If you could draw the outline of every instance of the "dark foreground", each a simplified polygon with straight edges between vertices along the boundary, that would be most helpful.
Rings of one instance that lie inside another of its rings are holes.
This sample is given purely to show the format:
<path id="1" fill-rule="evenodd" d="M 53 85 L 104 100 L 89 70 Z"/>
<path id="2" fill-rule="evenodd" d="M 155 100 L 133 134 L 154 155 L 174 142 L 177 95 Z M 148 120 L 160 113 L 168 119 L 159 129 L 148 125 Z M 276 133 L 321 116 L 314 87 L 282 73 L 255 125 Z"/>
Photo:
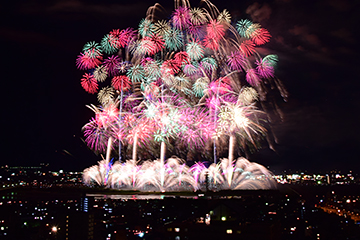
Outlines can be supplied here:
<path id="1" fill-rule="evenodd" d="M 213 193 L 154 193 L 150 195 L 134 192 L 122 192 L 98 189 L 76 188 L 25 188 L 9 189 L 0 191 L 0 239 L 126 239 L 310 239 L 360 239 L 360 227 L 355 215 L 359 213 L 360 189 L 358 185 L 350 186 L 289 186 L 280 186 L 278 190 L 258 191 L 233 191 Z"/>

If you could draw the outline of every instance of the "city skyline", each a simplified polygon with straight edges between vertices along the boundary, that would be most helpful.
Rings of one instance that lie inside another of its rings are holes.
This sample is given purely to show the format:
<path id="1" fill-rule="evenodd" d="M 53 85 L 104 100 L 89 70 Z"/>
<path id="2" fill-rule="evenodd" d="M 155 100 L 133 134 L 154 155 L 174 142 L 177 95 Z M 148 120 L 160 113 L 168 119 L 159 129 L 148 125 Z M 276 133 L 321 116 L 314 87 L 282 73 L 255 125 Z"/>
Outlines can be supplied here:
<path id="1" fill-rule="evenodd" d="M 3 156 L 0 161 L 2 165 L 14 162 L 21 164 L 37 162 L 49 162 L 54 166 L 78 171 L 97 163 L 101 158 L 90 151 L 84 143 L 81 128 L 92 116 L 92 112 L 84 106 L 96 101 L 96 97 L 85 93 L 81 88 L 80 81 L 82 73 L 76 70 L 75 59 L 87 41 L 99 41 L 110 30 L 117 28 L 135 27 L 145 15 L 147 8 L 156 3 L 141 1 L 131 3 L 119 3 L 106 2 L 85 4 L 79 1 L 72 4 L 66 1 L 55 1 L 48 4 L 35 2 L 28 5 L 16 2 L 8 3 L 2 16 L 14 21 L 2 22 L 2 40 L 7 58 L 4 89 L 11 89 L 6 95 L 5 113 L 7 113 L 4 126 L 5 130 L 6 144 L 2 148 Z M 356 55 L 355 36 L 352 31 L 353 27 L 351 9 L 353 1 L 348 1 L 335 7 L 333 3 L 326 4 L 319 1 L 311 11 L 305 12 L 310 17 L 305 19 L 303 15 L 311 2 L 301 4 L 290 1 L 269 1 L 261 4 L 249 1 L 237 5 L 228 0 L 220 4 L 214 1 L 219 10 L 228 9 L 235 17 L 256 20 L 271 32 L 273 38 L 263 51 L 275 52 L 279 57 L 279 64 L 275 73 L 284 83 L 290 95 L 287 102 L 281 103 L 284 118 L 284 122 L 272 124 L 274 131 L 279 140 L 275 153 L 265 146 L 251 156 L 250 160 L 275 169 L 294 168 L 311 169 L 340 168 L 358 171 L 359 167 L 356 161 L 356 147 L 359 141 L 356 137 L 356 124 L 358 103 L 354 95 L 359 83 L 354 80 L 356 70 L 353 66 Z M 170 12 L 175 8 L 173 2 L 169 1 L 161 4 Z M 198 6 L 199 1 L 189 1 L 193 7 Z M 329 18 L 335 13 L 340 17 L 336 20 Z M 317 11 L 324 10 L 320 15 Z"/>

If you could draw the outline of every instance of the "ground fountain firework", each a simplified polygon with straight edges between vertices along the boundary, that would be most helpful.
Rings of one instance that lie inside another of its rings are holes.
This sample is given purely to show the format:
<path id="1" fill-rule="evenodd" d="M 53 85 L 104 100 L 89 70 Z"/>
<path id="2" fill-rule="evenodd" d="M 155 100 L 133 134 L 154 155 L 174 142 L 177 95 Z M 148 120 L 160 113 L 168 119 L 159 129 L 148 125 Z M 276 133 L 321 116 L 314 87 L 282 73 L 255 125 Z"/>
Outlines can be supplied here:
<path id="1" fill-rule="evenodd" d="M 213 191 L 224 190 L 231 190 L 271 189 L 277 187 L 271 173 L 264 166 L 251 162 L 244 158 L 240 158 L 230 164 L 228 159 L 223 159 L 217 164 L 211 164 L 207 169 L 203 164 L 198 163 L 189 168 L 183 160 L 175 158 L 169 158 L 164 165 L 160 160 L 150 161 L 146 161 L 141 164 L 137 164 L 132 159 L 122 163 L 117 162 L 111 165 L 105 160 L 101 161 L 96 165 L 84 170 L 83 179 L 86 185 L 96 185 L 109 188 L 117 189 L 146 191 L 150 192 L 181 191 L 195 191 L 200 190 L 204 191 L 209 190 Z M 164 179 L 161 179 L 161 171 L 165 171 Z"/>
<path id="2" fill-rule="evenodd" d="M 86 144 L 98 154 L 103 154 L 106 150 L 106 158 L 95 165 L 84 170 L 84 183 L 119 189 L 134 189 L 144 191 L 153 191 L 243 189 L 268 189 L 274 187 L 274 181 L 271 177 L 271 173 L 262 166 L 242 158 L 235 159 L 237 155 L 259 147 L 263 139 L 267 138 L 269 130 L 268 109 L 264 104 L 272 98 L 267 98 L 268 90 L 276 87 L 285 99 L 287 94 L 281 83 L 274 75 L 278 57 L 272 54 L 263 56 L 256 49 L 270 40 L 271 34 L 259 24 L 245 19 L 233 23 L 227 10 L 219 11 L 210 1 L 202 1 L 203 7 L 191 7 L 188 1 L 175 2 L 175 9 L 168 20 L 159 19 L 157 13 L 164 11 L 159 4 L 150 7 L 145 18 L 141 20 L 137 28 L 115 29 L 104 36 L 100 43 L 90 42 L 86 43 L 76 61 L 78 68 L 86 71 L 81 81 L 82 87 L 90 94 L 97 94 L 99 105 L 88 105 L 95 115 L 83 128 Z M 192 167 L 187 166 L 186 160 L 192 160 L 196 162 Z M 207 168 L 202 161 L 213 162 Z M 276 101 L 270 104 L 278 111 Z M 175 154 L 179 157 L 166 158 Z M 271 149 L 273 141 L 268 141 Z M 223 157 L 227 150 L 228 158 Z M 158 159 L 145 161 L 141 159 Z M 131 160 L 123 161 L 123 157 Z"/>

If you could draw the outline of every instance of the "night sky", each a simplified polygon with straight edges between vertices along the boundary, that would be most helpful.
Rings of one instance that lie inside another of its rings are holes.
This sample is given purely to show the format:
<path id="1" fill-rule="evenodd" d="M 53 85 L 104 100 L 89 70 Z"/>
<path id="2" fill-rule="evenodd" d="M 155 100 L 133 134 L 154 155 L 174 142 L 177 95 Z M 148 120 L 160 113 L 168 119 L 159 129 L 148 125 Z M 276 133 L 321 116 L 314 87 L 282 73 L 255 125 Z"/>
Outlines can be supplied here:
<path id="1" fill-rule="evenodd" d="M 30 1 L 10 1 L 0 4 L 0 35 L 2 58 L 2 70 L 0 74 L 2 86 L 2 109 L 1 120 L 3 128 L 0 161 L 0 165 L 36 165 L 41 162 L 50 162 L 51 169 L 80 170 L 95 164 L 101 158 L 90 151 L 82 141 L 81 127 L 94 115 L 85 105 L 97 102 L 95 95 L 88 94 L 82 89 L 80 82 L 83 72 L 76 69 L 75 61 L 85 43 L 91 41 L 100 42 L 103 36 L 113 29 L 136 28 L 141 19 L 145 17 L 146 9 L 157 2 L 139 0 L 126 1 L 40 0 Z M 359 135 L 359 92 L 358 56 L 359 50 L 357 33 L 358 29 L 359 9 L 358 1 L 343 0 L 305 1 L 285 0 L 263 1 L 244 1 L 225 0 L 212 2 L 221 10 L 228 9 L 234 21 L 246 18 L 259 23 L 271 33 L 272 37 L 270 43 L 264 45 L 262 50 L 280 56 L 276 74 L 286 87 L 289 93 L 287 101 L 278 100 L 283 114 L 283 121 L 273 123 L 273 130 L 278 139 L 275 153 L 265 145 L 249 159 L 258 162 L 276 172 L 287 169 L 315 171 L 325 171 L 333 169 L 360 171 L 360 163 L 357 151 L 360 146 Z M 160 2 L 170 15 L 174 5 L 172 0 Z M 199 7 L 199 1 L 190 1 L 192 7 Z"/>

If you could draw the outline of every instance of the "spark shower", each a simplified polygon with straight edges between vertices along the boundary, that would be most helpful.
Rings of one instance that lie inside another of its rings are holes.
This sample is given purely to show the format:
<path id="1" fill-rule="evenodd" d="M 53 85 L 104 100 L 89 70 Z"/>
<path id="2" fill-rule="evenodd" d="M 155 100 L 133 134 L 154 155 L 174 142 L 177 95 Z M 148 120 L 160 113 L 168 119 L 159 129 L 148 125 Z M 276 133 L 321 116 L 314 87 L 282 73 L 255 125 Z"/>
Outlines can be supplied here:
<path id="1" fill-rule="evenodd" d="M 84 170 L 83 179 L 86 184 L 122 189 L 134 189 L 144 191 L 163 191 L 240 189 L 267 189 L 275 187 L 275 183 L 271 173 L 264 167 L 239 156 L 246 155 L 259 148 L 265 138 L 272 149 L 272 142 L 268 136 L 271 129 L 269 118 L 269 111 L 280 109 L 268 94 L 276 89 L 285 100 L 287 93 L 282 84 L 275 76 L 275 70 L 278 58 L 275 54 L 262 55 L 259 47 L 270 41 L 271 34 L 259 24 L 246 19 L 232 20 L 230 13 L 226 10 L 220 11 L 209 0 L 201 1 L 199 7 L 191 7 L 188 1 L 175 1 L 175 8 L 166 19 L 159 18 L 167 11 L 157 4 L 149 8 L 144 19 L 140 20 L 137 28 L 113 29 L 98 42 L 92 41 L 86 43 L 76 61 L 77 68 L 85 71 L 80 83 L 86 92 L 97 95 L 98 104 L 87 105 L 96 115 L 83 127 L 86 144 L 96 153 L 105 157 L 95 165 Z M 186 165 L 188 161 L 196 162 L 190 167 Z M 272 109 L 266 107 L 271 100 Z"/>

